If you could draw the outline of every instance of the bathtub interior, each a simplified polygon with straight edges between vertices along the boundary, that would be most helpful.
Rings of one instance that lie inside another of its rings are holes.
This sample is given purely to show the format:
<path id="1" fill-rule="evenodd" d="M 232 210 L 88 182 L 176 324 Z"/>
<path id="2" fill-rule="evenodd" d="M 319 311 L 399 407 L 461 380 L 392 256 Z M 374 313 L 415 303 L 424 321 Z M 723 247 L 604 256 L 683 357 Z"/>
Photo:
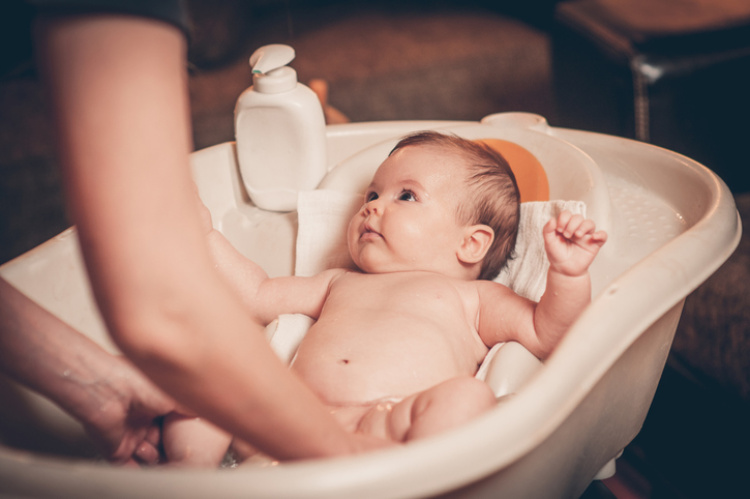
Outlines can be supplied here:
<path id="1" fill-rule="evenodd" d="M 544 442 L 555 440 L 554 431 L 571 421 L 571 416 L 591 402 L 590 394 L 616 371 L 641 370 L 620 360 L 645 342 L 638 337 L 665 321 L 665 331 L 644 355 L 653 359 L 646 375 L 655 387 L 673 334 L 680 301 L 730 255 L 739 237 L 733 203 L 723 183 L 701 166 L 668 151 L 595 134 L 551 128 L 540 118 L 526 115 L 506 114 L 489 116 L 480 123 L 450 122 L 398 122 L 332 126 L 328 130 L 330 170 L 320 187 L 349 191 L 362 189 L 399 136 L 418 129 L 442 129 L 473 139 L 496 138 L 514 141 L 530 150 L 544 166 L 550 183 L 550 198 L 584 200 L 589 214 L 611 237 L 592 268 L 595 300 L 543 368 L 511 369 L 522 376 L 505 381 L 515 396 L 475 422 L 440 436 L 395 450 L 354 458 L 283 465 L 270 470 L 240 469 L 236 475 L 197 472 L 188 479 L 177 471 L 150 473 L 140 487 L 169 483 L 170 491 L 199 492 L 201 484 L 229 493 L 236 482 L 246 492 L 269 495 L 334 497 L 368 489 L 370 495 L 424 495 L 453 489 L 507 468 L 509 474 L 525 456 L 532 456 L 531 475 L 516 473 L 524 482 L 558 480 L 552 472 L 544 479 L 538 470 L 551 467 Z M 294 273 L 296 214 L 264 212 L 251 205 L 239 179 L 233 144 L 221 144 L 192 154 L 193 175 L 215 224 L 242 253 L 258 261 L 272 276 Z M 0 268 L 3 277 L 67 322 L 113 351 L 93 302 L 77 251 L 76 234 L 72 229 Z M 84 455 L 90 451 L 78 425 L 42 398 L 11 384 L 2 384 L 0 396 L 13 404 L 2 403 L 2 443 L 37 452 Z M 588 444 L 585 427 L 563 444 L 572 451 L 596 444 L 604 450 L 575 473 L 579 491 L 632 437 L 645 416 L 653 392 L 633 395 L 641 401 L 626 418 L 628 431 L 617 431 L 614 442 Z M 86 461 L 75 465 L 81 473 L 93 466 L 92 479 L 117 484 L 133 492 L 129 471 L 115 470 Z M 24 470 L 24 463 L 45 463 L 45 456 L 0 448 L 7 469 Z M 614 382 L 625 394 L 639 389 L 619 379 Z M 616 427 L 620 417 L 607 411 L 606 425 Z M 605 411 L 606 396 L 591 410 Z M 303 481 L 294 486 L 290 477 Z M 21 430 L 25 436 L 11 437 Z M 179 474 L 182 486 L 173 479 Z"/>

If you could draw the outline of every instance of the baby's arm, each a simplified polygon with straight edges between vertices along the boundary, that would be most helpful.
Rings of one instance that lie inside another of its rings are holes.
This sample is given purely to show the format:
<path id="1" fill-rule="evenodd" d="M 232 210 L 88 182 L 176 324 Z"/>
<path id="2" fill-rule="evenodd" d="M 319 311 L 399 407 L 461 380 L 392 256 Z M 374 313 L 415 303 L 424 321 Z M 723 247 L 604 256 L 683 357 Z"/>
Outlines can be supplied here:
<path id="1" fill-rule="evenodd" d="M 591 286 L 588 268 L 607 238 L 605 231 L 595 231 L 594 223 L 577 215 L 573 215 L 566 211 L 546 224 L 543 230 L 546 251 L 550 265 L 547 276 L 547 285 L 539 304 L 519 296 L 506 287 L 490 281 L 477 281 L 480 303 L 479 334 L 487 346 L 503 341 L 517 341 L 538 357 L 546 358 L 591 300 Z"/>
<path id="2" fill-rule="evenodd" d="M 330 284 L 338 276 L 346 271 L 342 269 L 333 269 L 324 271 L 312 277 L 304 277 L 294 276 L 269 278 L 266 272 L 257 264 L 238 252 L 222 234 L 213 229 L 207 234 L 210 251 L 219 271 L 240 296 L 246 306 L 261 323 L 268 324 L 282 314 L 298 313 L 307 315 L 315 319 L 320 315 Z"/>
<path id="3" fill-rule="evenodd" d="M 262 267 L 242 254 L 217 230 L 213 228 L 211 214 L 200 198 L 196 186 L 195 191 L 195 201 L 198 207 L 202 226 L 214 264 L 222 276 L 240 297 L 247 308 L 261 324 L 268 324 L 282 314 L 301 313 L 317 319 L 324 303 L 331 281 L 346 271 L 342 269 L 331 269 L 312 277 L 299 277 L 295 276 L 270 278 Z"/>
<path id="4" fill-rule="evenodd" d="M 313 277 L 286 277 L 270 278 L 262 267 L 242 254 L 217 230 L 213 228 L 211 214 L 200 198 L 197 187 L 195 187 L 195 201 L 199 211 L 201 223 L 213 262 L 222 276 L 240 297 L 247 308 L 261 324 L 268 324 L 282 314 L 298 313 L 317 318 L 327 295 L 330 282 L 337 276 L 346 271 L 342 269 L 327 270 Z"/>
<path id="5" fill-rule="evenodd" d="M 534 313 L 534 325 L 539 343 L 546 356 L 550 353 L 591 300 L 591 285 L 589 267 L 600 249 L 607 239 L 606 231 L 596 231 L 594 222 L 564 210 L 556 219 L 550 220 L 543 229 L 545 248 L 550 265 L 547 276 L 547 286 Z"/>

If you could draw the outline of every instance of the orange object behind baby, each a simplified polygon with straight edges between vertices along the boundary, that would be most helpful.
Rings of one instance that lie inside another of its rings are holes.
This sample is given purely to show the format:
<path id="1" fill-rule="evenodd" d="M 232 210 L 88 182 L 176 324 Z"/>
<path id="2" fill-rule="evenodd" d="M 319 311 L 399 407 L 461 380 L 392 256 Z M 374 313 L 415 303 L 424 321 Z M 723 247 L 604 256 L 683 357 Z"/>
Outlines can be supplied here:
<path id="1" fill-rule="evenodd" d="M 485 144 L 501 154 L 508 162 L 516 179 L 520 194 L 520 202 L 549 201 L 549 183 L 544 168 L 534 155 L 525 148 L 513 142 L 499 139 L 480 139 L 477 141 Z"/>

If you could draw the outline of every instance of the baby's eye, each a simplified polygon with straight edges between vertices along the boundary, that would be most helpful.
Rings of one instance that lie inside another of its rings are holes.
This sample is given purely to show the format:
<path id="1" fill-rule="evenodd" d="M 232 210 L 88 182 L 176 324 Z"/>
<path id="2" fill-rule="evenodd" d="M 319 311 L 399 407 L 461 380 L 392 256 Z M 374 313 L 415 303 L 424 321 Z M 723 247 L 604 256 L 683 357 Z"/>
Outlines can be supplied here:
<path id="1" fill-rule="evenodd" d="M 416 201 L 417 199 L 413 192 L 412 191 L 404 190 L 399 196 L 399 200 L 404 201 Z"/>
<path id="2" fill-rule="evenodd" d="M 377 193 L 373 191 L 366 194 L 365 199 L 365 203 L 370 202 L 375 200 L 378 199 L 378 195 Z"/>

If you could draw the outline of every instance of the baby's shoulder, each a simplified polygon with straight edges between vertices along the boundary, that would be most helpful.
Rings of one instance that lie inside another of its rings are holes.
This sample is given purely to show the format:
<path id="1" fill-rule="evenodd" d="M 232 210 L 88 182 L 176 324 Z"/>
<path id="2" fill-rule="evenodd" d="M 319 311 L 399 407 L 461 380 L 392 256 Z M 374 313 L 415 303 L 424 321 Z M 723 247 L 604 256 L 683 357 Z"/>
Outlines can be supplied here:
<path id="1" fill-rule="evenodd" d="M 472 289 L 475 290 L 478 297 L 481 302 L 489 301 L 496 302 L 503 299 L 510 299 L 520 297 L 511 288 L 498 282 L 486 280 L 476 280 L 471 282 Z"/>

